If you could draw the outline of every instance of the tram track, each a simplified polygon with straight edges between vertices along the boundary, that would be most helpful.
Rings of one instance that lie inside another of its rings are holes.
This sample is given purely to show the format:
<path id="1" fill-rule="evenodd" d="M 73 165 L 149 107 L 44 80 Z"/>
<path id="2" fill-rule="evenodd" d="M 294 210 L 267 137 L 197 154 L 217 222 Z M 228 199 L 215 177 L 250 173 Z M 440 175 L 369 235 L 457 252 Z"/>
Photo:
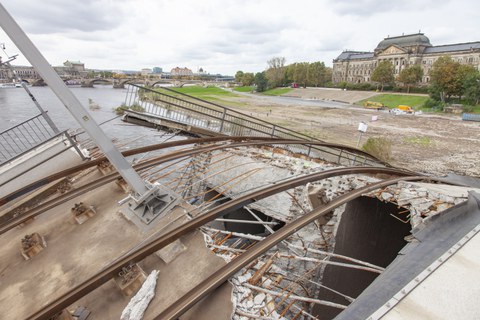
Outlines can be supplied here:
<path id="1" fill-rule="evenodd" d="M 170 320 L 177 319 L 190 308 L 230 278 L 237 272 L 274 246 L 307 225 L 311 223 L 326 213 L 358 197 L 365 193 L 403 181 L 415 181 L 425 179 L 425 176 L 408 176 L 410 177 L 394 178 L 375 183 L 352 191 L 331 201 L 331 202 L 310 212 L 282 228 L 256 244 L 224 266 L 215 271 L 212 275 L 203 281 L 183 296 L 154 318 L 156 320 Z"/>
<path id="2" fill-rule="evenodd" d="M 238 136 L 230 137 L 222 137 L 199 138 L 168 142 L 146 146 L 130 150 L 123 151 L 122 155 L 126 157 L 142 153 L 155 151 L 173 147 L 195 144 L 222 142 L 232 141 L 236 142 L 245 141 L 278 141 L 278 138 Z M 9 202 L 27 193 L 35 190 L 47 184 L 62 178 L 64 178 L 83 170 L 93 167 L 107 160 L 107 157 L 101 157 L 62 171 L 49 175 L 0 198 L 0 207 Z M 304 140 L 298 140 L 288 139 L 291 141 L 299 141 L 300 144 L 322 146 L 347 151 L 362 156 L 367 157 L 381 165 L 388 166 L 389 165 L 370 154 L 364 151 L 351 147 L 338 144 Z M 4 185 L 8 181 L 3 181 L 0 186 Z"/>
<path id="3" fill-rule="evenodd" d="M 262 140 L 254 138 L 253 141 L 240 142 L 236 142 L 228 144 L 203 146 L 198 146 L 190 149 L 174 151 L 132 166 L 136 170 L 143 170 L 153 166 L 159 165 L 163 163 L 195 155 L 200 153 L 233 148 L 274 144 L 277 145 L 292 145 L 296 144 L 326 146 L 335 145 L 330 143 L 306 141 L 294 140 L 288 140 L 270 139 Z M 118 172 L 113 172 L 94 181 L 88 183 L 73 190 L 69 191 L 58 197 L 47 201 L 28 211 L 5 222 L 0 225 L 0 235 L 28 220 L 63 203 L 111 182 L 121 177 Z M 66 176 L 79 171 L 78 167 L 82 167 L 82 170 L 88 168 L 81 165 L 62 172 Z M 395 169 L 399 172 L 407 172 L 399 169 Z M 204 143 L 212 141 L 207 138 Z M 55 180 L 62 177 L 55 176 Z M 41 180 L 42 182 L 50 177 Z"/>
<path id="4" fill-rule="evenodd" d="M 232 211 L 277 193 L 311 182 L 332 177 L 351 174 L 382 174 L 402 176 L 373 184 L 363 188 L 357 189 L 345 195 L 333 200 L 327 205 L 308 214 L 308 218 L 303 217 L 285 226 L 274 234 L 276 239 L 280 237 L 278 241 L 297 231 L 323 213 L 330 211 L 338 206 L 355 198 L 366 192 L 404 180 L 414 180 L 431 179 L 425 176 L 411 175 L 411 173 L 403 170 L 392 168 L 366 167 L 348 167 L 333 169 L 315 173 L 281 182 L 264 188 L 230 201 L 215 208 L 202 215 L 191 220 L 168 233 L 148 242 L 138 246 L 113 262 L 98 273 L 43 307 L 28 318 L 33 319 L 47 319 L 73 303 L 109 280 L 121 270 L 127 264 L 140 261 L 186 234 L 202 226 L 207 223 Z M 210 281 L 199 289 L 195 289 L 195 294 L 188 294 L 167 309 L 155 319 L 174 319 L 179 312 L 183 312 L 211 290 L 227 277 L 233 274 L 240 267 L 236 263 L 234 268 L 227 271 L 221 271 L 220 281 L 214 274 L 210 278 L 214 277 L 216 282 Z M 268 249 L 263 245 L 253 254 L 249 253 L 252 248 L 233 261 L 236 261 L 247 253 L 255 257 Z"/>

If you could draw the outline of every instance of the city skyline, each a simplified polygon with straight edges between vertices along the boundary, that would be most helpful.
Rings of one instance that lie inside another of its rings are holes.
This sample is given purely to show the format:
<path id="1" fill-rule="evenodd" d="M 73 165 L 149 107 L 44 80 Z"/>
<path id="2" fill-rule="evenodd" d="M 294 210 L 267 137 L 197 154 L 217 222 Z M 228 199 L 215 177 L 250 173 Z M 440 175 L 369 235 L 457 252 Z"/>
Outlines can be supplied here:
<path id="1" fill-rule="evenodd" d="M 387 3 L 375 0 L 366 0 L 354 2 L 326 0 L 318 1 L 246 1 L 242 2 L 213 0 L 201 2 L 187 1 L 180 3 L 169 1 L 90 1 L 65 3 L 55 0 L 47 0 L 40 3 L 32 0 L 1 0 L 3 4 L 52 65 L 60 65 L 66 60 L 80 60 L 90 69 L 119 70 L 139 70 L 158 66 L 168 71 L 175 67 L 188 67 L 194 71 L 200 67 L 212 74 L 234 75 L 236 71 L 258 72 L 266 69 L 268 60 L 274 57 L 286 57 L 286 63 L 323 61 L 328 66 L 332 67 L 332 61 L 344 50 L 370 51 L 385 37 L 420 32 L 426 33 L 433 45 L 480 41 L 480 32 L 474 22 L 480 5 L 473 1 L 416 1 L 410 0 L 400 3 Z M 16 64 L 29 64 L 4 33 L 0 29 L 0 43 L 5 43 L 8 55 L 19 54 Z"/>

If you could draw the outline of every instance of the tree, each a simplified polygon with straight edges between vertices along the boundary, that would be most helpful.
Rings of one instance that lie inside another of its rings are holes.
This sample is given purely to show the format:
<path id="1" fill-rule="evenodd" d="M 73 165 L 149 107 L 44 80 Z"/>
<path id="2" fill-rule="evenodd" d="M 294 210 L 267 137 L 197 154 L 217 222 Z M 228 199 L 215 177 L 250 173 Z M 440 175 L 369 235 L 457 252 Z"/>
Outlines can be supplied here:
<path id="1" fill-rule="evenodd" d="M 463 87 L 465 99 L 467 103 L 471 105 L 475 105 L 479 104 L 480 100 L 480 72 L 477 70 L 473 69 L 473 71 L 467 74 L 466 75 L 463 81 Z"/>
<path id="2" fill-rule="evenodd" d="M 242 79 L 244 75 L 244 72 L 239 70 L 239 71 L 236 72 L 235 77 L 235 81 L 239 83 L 242 82 Z"/>
<path id="3" fill-rule="evenodd" d="M 383 91 L 384 85 L 387 83 L 392 83 L 394 80 L 394 71 L 393 66 L 390 62 L 385 60 L 378 63 L 377 67 L 374 70 L 371 77 L 371 80 L 375 82 L 379 82 L 381 85 L 381 91 Z"/>
<path id="4" fill-rule="evenodd" d="M 477 71 L 472 65 L 468 65 L 460 64 L 457 70 L 455 92 L 454 94 L 460 98 L 465 94 L 465 88 L 466 90 L 465 83 L 466 79 L 470 77 L 470 75 L 474 75 Z"/>
<path id="5" fill-rule="evenodd" d="M 308 75 L 308 71 L 309 63 L 305 62 L 301 62 L 303 63 L 296 63 L 294 64 L 293 73 L 293 80 L 304 87 L 305 88 L 307 87 Z"/>
<path id="6" fill-rule="evenodd" d="M 243 86 L 251 86 L 254 82 L 254 74 L 252 73 L 244 73 L 241 81 Z"/>
<path id="7" fill-rule="evenodd" d="M 414 65 L 409 67 L 402 70 L 399 75 L 398 80 L 399 81 L 403 83 L 407 88 L 407 93 L 409 93 L 411 85 L 412 86 L 413 86 L 421 80 L 423 76 L 423 70 L 420 65 Z"/>
<path id="8" fill-rule="evenodd" d="M 256 73 L 254 78 L 254 82 L 257 88 L 256 89 L 257 92 L 262 92 L 266 90 L 268 85 L 268 81 L 266 77 L 265 72 L 258 72 L 260 73 Z"/>
<path id="9" fill-rule="evenodd" d="M 276 87 L 281 86 L 285 83 L 285 65 L 286 59 L 283 57 L 275 57 L 267 61 L 269 67 L 268 68 L 265 73 L 266 78 L 268 79 L 269 83 L 272 87 Z"/>
<path id="10" fill-rule="evenodd" d="M 433 64 L 431 69 L 429 73 L 431 80 L 431 86 L 432 98 L 439 98 L 443 102 L 451 96 L 458 93 L 459 89 L 458 76 L 458 70 L 460 66 L 460 63 L 456 62 L 449 56 L 442 56 L 436 60 Z"/>
<path id="11" fill-rule="evenodd" d="M 308 80 L 309 84 L 316 87 L 320 86 L 324 86 L 327 80 L 326 76 L 327 72 L 325 65 L 323 62 L 318 61 L 318 62 L 311 63 L 308 67 Z"/>

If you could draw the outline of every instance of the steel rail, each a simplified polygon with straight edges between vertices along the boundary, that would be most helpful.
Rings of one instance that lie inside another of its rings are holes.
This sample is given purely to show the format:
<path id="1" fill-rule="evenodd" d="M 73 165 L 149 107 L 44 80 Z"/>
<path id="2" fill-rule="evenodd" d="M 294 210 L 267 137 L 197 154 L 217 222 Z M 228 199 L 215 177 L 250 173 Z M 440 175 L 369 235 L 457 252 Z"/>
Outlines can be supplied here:
<path id="1" fill-rule="evenodd" d="M 141 153 L 154 151 L 172 147 L 200 143 L 207 143 L 229 141 L 269 141 L 286 140 L 277 138 L 238 136 L 230 137 L 221 137 L 199 138 L 174 141 L 147 146 L 121 152 L 124 157 Z M 67 176 L 94 166 L 108 159 L 106 157 L 102 157 L 56 173 L 38 180 L 1 198 L 0 199 L 0 206 L 1 206 L 25 194 L 54 181 Z M 379 164 L 386 166 L 390 166 L 389 164 L 380 160 L 367 152 L 351 147 L 339 144 L 328 143 L 303 140 L 296 140 L 302 142 L 299 144 L 310 144 L 323 146 L 342 150 L 346 150 L 371 159 Z M 2 182 L 0 186 L 6 183 Z"/>
<path id="2" fill-rule="evenodd" d="M 138 262 L 169 244 L 184 235 L 225 214 L 272 195 L 307 183 L 331 177 L 352 174 L 384 174 L 405 176 L 409 174 L 399 169 L 371 167 L 349 167 L 345 168 L 338 168 L 315 173 L 308 175 L 287 180 L 264 188 L 230 201 L 217 207 L 202 215 L 191 220 L 168 233 L 141 245 L 117 259 L 99 272 L 71 290 L 63 294 L 55 300 L 49 303 L 41 309 L 30 316 L 29 319 L 47 319 L 58 312 L 67 307 L 82 297 L 109 280 L 122 269 L 122 267 L 132 262 Z M 290 224 L 281 229 L 291 230 Z M 395 181 L 399 181 L 407 177 L 396 179 Z M 424 179 L 427 178 L 423 176 L 417 179 Z"/>
<path id="3" fill-rule="evenodd" d="M 54 199 L 47 201 L 32 209 L 20 215 L 0 224 L 0 235 L 28 220 L 64 202 L 72 199 L 82 194 L 111 182 L 121 177 L 118 172 L 113 172 L 108 175 L 86 184 L 68 192 Z M 212 146 L 196 147 L 191 149 L 175 151 L 138 164 L 132 167 L 136 170 L 141 170 L 170 161 L 185 157 L 191 156 L 199 153 L 238 147 L 263 145 L 274 144 L 305 144 L 321 145 L 325 143 L 321 142 L 306 142 L 295 140 L 287 140 L 267 139 L 267 141 L 251 141 Z M 410 175 L 415 173 L 398 169 L 393 169 Z"/>
<path id="4" fill-rule="evenodd" d="M 5 204 L 28 192 L 32 191 L 42 186 L 59 179 L 97 165 L 107 160 L 107 158 L 103 156 L 103 157 L 80 164 L 71 168 L 60 171 L 38 180 L 1 198 L 0 199 L 0 206 Z M 212 137 L 208 138 L 186 139 L 187 140 L 174 141 L 146 146 L 130 150 L 123 151 L 122 154 L 125 157 L 141 153 L 164 149 L 172 147 L 198 143 L 205 143 L 226 141 L 230 140 L 234 141 L 253 140 L 266 140 L 269 138 L 263 138 L 257 137 L 253 138 L 245 137 Z M 7 182 L 1 181 L 0 186 L 4 185 Z"/>
<path id="5" fill-rule="evenodd" d="M 216 271 L 210 276 L 154 318 L 156 320 L 165 320 L 176 319 L 184 313 L 195 304 L 231 277 L 242 268 L 248 265 L 252 261 L 280 242 L 326 213 L 354 199 L 359 197 L 363 194 L 402 181 L 412 181 L 425 179 L 425 176 L 409 176 L 411 177 L 394 178 L 372 184 L 352 191 L 345 195 L 338 197 L 327 204 L 311 211 L 307 214 L 292 222 L 268 237 L 264 240 L 256 244 L 247 251 Z"/>

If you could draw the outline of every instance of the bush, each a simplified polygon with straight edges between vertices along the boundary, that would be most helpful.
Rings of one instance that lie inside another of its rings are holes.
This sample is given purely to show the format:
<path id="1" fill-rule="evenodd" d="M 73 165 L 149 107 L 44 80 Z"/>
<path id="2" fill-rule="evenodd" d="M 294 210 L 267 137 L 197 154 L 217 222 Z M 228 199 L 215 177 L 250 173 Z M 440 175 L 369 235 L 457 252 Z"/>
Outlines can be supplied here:
<path id="1" fill-rule="evenodd" d="M 140 112 L 144 113 L 142 112 L 145 112 L 145 109 L 141 106 L 138 104 L 133 104 L 130 108 L 132 111 Z"/>
<path id="2" fill-rule="evenodd" d="M 434 99 L 430 98 L 423 104 L 423 106 L 421 107 L 430 109 L 435 107 L 439 105 L 440 102 Z"/>
<path id="3" fill-rule="evenodd" d="M 123 103 L 122 104 L 122 105 L 116 108 L 114 108 L 114 112 L 118 115 L 123 115 L 125 111 L 130 109 L 130 110 L 138 112 L 145 112 L 145 109 L 141 106 L 137 104 L 135 104 L 131 106 L 130 107 Z"/>
<path id="4" fill-rule="evenodd" d="M 115 113 L 118 115 L 123 115 L 125 110 L 127 110 L 130 108 L 124 104 L 122 104 L 122 105 L 116 108 L 114 108 Z"/>
<path id="5" fill-rule="evenodd" d="M 376 157 L 381 160 L 386 162 L 391 159 L 391 142 L 389 139 L 381 137 L 371 137 L 362 145 L 362 150 Z"/>

